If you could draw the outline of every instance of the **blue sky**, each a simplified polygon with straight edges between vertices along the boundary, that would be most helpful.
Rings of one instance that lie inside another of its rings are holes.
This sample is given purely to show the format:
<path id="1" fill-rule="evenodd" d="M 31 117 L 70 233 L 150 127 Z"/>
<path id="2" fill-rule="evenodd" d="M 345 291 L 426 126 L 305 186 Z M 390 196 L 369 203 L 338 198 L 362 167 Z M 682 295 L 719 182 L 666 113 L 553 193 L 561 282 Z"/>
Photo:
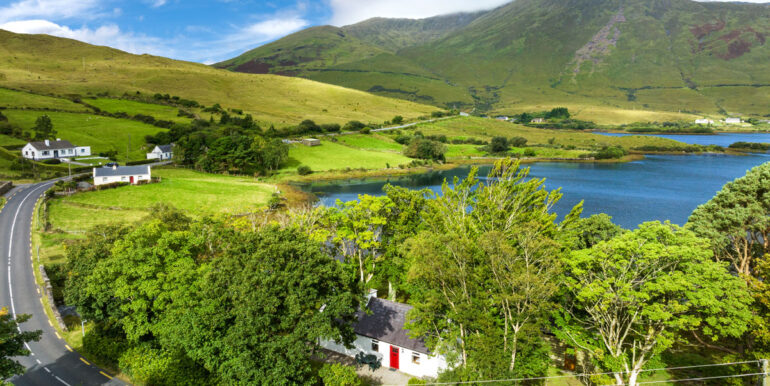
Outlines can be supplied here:
<path id="1" fill-rule="evenodd" d="M 275 0 L 271 1 L 241 0 L 0 0 L 0 28 L 20 33 L 42 33 L 75 39 L 98 45 L 106 45 L 137 54 L 146 53 L 185 60 L 210 63 L 230 58 L 248 50 L 309 26 L 328 24 L 342 26 L 377 16 L 419 18 L 454 12 L 490 9 L 511 0 Z M 769 0 L 755 0 L 752 2 L 764 2 Z"/>

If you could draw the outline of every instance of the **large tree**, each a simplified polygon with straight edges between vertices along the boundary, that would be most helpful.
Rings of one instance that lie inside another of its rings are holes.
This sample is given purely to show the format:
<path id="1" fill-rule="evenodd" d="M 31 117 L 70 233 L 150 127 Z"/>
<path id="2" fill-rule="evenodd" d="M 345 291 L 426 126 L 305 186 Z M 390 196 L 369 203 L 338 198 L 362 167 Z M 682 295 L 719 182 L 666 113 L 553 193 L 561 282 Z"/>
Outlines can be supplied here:
<path id="1" fill-rule="evenodd" d="M 617 385 L 634 385 L 645 365 L 669 347 L 683 334 L 695 331 L 711 339 L 722 337 L 739 337 L 745 332 L 751 315 L 748 306 L 751 300 L 742 281 L 728 272 L 725 264 L 713 261 L 707 241 L 696 237 L 692 232 L 671 224 L 645 223 L 636 231 L 625 233 L 587 249 L 574 252 L 562 261 L 566 269 L 563 278 L 565 288 L 562 309 L 556 317 L 559 336 L 570 344 L 584 351 L 594 363 L 604 370 L 613 372 Z"/>
<path id="2" fill-rule="evenodd" d="M 543 187 L 544 180 L 528 179 L 528 169 L 520 169 L 518 163 L 505 160 L 497 163 L 489 175 L 489 184 L 479 183 L 475 168 L 466 179 L 453 185 L 444 184 L 441 196 L 429 202 L 423 217 L 426 229 L 408 243 L 409 255 L 413 260 L 409 275 L 410 284 L 413 288 L 411 302 L 415 307 L 410 316 L 412 322 L 410 327 L 415 336 L 426 336 L 430 349 L 446 354 L 457 365 L 459 378 L 471 380 L 503 376 L 539 375 L 546 369 L 526 365 L 531 372 L 520 370 L 519 363 L 534 360 L 543 365 L 548 359 L 527 357 L 521 353 L 545 352 L 532 346 L 533 339 L 527 339 L 528 345 L 521 344 L 525 330 L 530 337 L 538 331 L 538 324 L 550 306 L 550 299 L 557 289 L 555 280 L 559 272 L 558 256 L 563 253 L 561 240 L 562 228 L 551 209 L 561 196 L 558 191 L 550 192 Z M 573 222 L 579 211 L 578 207 L 567 218 Z"/>
<path id="3" fill-rule="evenodd" d="M 25 368 L 13 357 L 26 356 L 30 355 L 30 351 L 25 348 L 25 343 L 33 341 L 38 341 L 42 335 L 42 331 L 21 331 L 18 326 L 31 318 L 31 315 L 17 315 L 15 317 L 9 313 L 7 308 L 3 307 L 0 311 L 0 378 L 5 379 L 15 375 L 19 375 L 25 373 Z"/>
<path id="4" fill-rule="evenodd" d="M 54 129 L 52 121 L 48 115 L 42 115 L 36 119 L 35 125 L 33 128 L 35 140 L 51 139 L 55 138 L 57 132 Z"/>

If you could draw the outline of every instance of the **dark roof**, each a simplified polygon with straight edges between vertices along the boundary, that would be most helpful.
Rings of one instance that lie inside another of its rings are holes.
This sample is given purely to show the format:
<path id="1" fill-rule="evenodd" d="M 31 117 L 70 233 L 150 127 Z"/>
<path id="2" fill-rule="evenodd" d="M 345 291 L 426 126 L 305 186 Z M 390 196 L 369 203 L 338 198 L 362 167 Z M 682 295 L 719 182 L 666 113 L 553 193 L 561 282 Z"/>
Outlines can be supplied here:
<path id="1" fill-rule="evenodd" d="M 167 153 L 172 152 L 172 145 L 170 144 L 168 145 L 157 145 L 157 146 L 161 151 L 162 152 Z"/>
<path id="2" fill-rule="evenodd" d="M 408 331 L 404 327 L 407 312 L 413 308 L 408 305 L 383 299 L 371 298 L 368 304 L 369 314 L 362 311 L 358 311 L 358 321 L 354 326 L 354 330 L 356 334 L 379 340 L 379 341 L 392 344 L 425 354 L 430 354 L 422 339 L 413 339 L 408 336 Z"/>
<path id="3" fill-rule="evenodd" d="M 140 165 L 138 166 L 120 166 L 115 168 L 109 167 L 94 168 L 94 177 L 126 176 L 131 175 L 150 174 L 150 165 Z"/>
<path id="4" fill-rule="evenodd" d="M 66 140 L 60 140 L 56 141 L 50 141 L 48 146 L 44 141 L 34 142 L 29 142 L 33 147 L 38 150 L 49 150 L 68 149 L 77 147 Z"/>

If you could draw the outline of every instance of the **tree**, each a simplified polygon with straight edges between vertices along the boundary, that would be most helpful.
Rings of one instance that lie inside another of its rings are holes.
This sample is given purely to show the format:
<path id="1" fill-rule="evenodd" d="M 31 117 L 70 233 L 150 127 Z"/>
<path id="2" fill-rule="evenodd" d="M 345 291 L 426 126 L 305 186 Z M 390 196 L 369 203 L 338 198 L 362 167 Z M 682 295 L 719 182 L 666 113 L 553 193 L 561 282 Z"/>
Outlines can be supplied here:
<path id="1" fill-rule="evenodd" d="M 18 326 L 31 318 L 31 315 L 23 314 L 14 316 L 9 313 L 7 308 L 3 307 L 0 311 L 0 378 L 5 379 L 25 373 L 25 367 L 12 358 L 17 357 L 30 355 L 30 351 L 25 348 L 26 342 L 39 341 L 42 335 L 42 331 L 21 331 Z"/>
<path id="2" fill-rule="evenodd" d="M 278 169 L 288 160 L 289 150 L 289 146 L 279 139 L 277 137 L 264 142 L 264 144 L 260 150 L 260 155 L 263 167 L 270 172 Z"/>
<path id="3" fill-rule="evenodd" d="M 508 144 L 513 147 L 525 147 L 528 141 L 526 138 L 522 137 L 513 137 L 508 140 Z"/>
<path id="4" fill-rule="evenodd" d="M 511 148 L 506 137 L 494 137 L 491 141 L 489 149 L 491 153 L 502 153 L 507 151 Z"/>
<path id="5" fill-rule="evenodd" d="M 567 108 L 563 107 L 558 107 L 560 108 L 554 108 L 549 112 L 546 114 L 546 118 L 549 119 L 569 119 L 571 115 L 570 114 Z"/>
<path id="6" fill-rule="evenodd" d="M 431 160 L 445 160 L 446 146 L 439 142 L 431 140 L 419 138 L 415 138 L 410 142 L 408 146 L 404 151 L 405 156 L 412 158 Z"/>
<path id="7" fill-rule="evenodd" d="M 584 351 L 594 363 L 604 370 L 613 372 L 617 385 L 635 385 L 640 373 L 648 363 L 669 347 L 685 333 L 695 331 L 712 339 L 720 337 L 739 337 L 745 332 L 751 315 L 747 306 L 751 300 L 744 283 L 727 272 L 726 265 L 712 261 L 707 242 L 690 231 L 671 224 L 654 222 L 641 225 L 636 231 L 625 233 L 587 249 L 572 252 L 569 258 L 563 259 L 565 292 L 561 311 L 556 316 L 558 337 Z"/>
<path id="8" fill-rule="evenodd" d="M 625 231 L 620 227 L 612 222 L 612 217 L 603 213 L 581 219 L 576 225 L 577 232 L 578 232 L 576 244 L 574 248 L 577 250 L 590 248 L 602 241 L 607 241 L 615 237 Z"/>
<path id="9" fill-rule="evenodd" d="M 332 364 L 324 364 L 319 371 L 319 375 L 324 385 L 331 386 L 358 386 L 363 384 L 361 380 L 356 373 L 355 368 L 336 363 Z"/>
<path id="10" fill-rule="evenodd" d="M 441 196 L 428 202 L 423 218 L 425 229 L 406 244 L 412 264 L 407 277 L 412 288 L 410 301 L 414 308 L 409 315 L 409 328 L 414 336 L 424 336 L 430 349 L 448 356 L 449 360 L 460 367 L 455 373 L 464 380 L 486 379 L 501 376 L 536 376 L 546 371 L 547 363 L 541 356 L 544 351 L 537 348 L 537 339 L 523 339 L 523 334 L 536 335 L 544 314 L 550 309 L 550 299 L 557 289 L 555 280 L 560 271 L 558 258 L 563 252 L 560 233 L 566 223 L 558 224 L 551 208 L 562 197 L 558 191 L 550 192 L 543 187 L 544 180 L 528 178 L 528 169 L 520 169 L 517 162 L 505 160 L 496 163 L 489 175 L 489 184 L 483 184 L 476 178 L 477 168 L 461 183 L 457 178 L 452 186 L 444 182 Z M 581 207 L 576 207 L 567 217 L 566 224 L 576 220 Z M 532 366 L 533 360 L 546 366 Z"/>
<path id="11" fill-rule="evenodd" d="M 42 115 L 36 119 L 35 125 L 33 128 L 34 134 L 34 138 L 37 140 L 51 139 L 55 137 L 57 133 L 54 129 L 51 119 L 46 115 Z"/>
<path id="12" fill-rule="evenodd" d="M 397 115 L 390 121 L 394 124 L 399 125 L 403 123 L 404 119 L 402 116 L 398 115 Z"/>

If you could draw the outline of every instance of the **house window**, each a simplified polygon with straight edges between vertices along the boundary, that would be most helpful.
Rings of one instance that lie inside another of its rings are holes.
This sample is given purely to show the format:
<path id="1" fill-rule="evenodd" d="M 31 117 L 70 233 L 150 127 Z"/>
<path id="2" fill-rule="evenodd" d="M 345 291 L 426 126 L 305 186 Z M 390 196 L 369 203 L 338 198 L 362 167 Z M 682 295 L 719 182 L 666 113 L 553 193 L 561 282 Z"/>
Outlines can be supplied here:
<path id="1" fill-rule="evenodd" d="M 412 363 L 418 365 L 420 364 L 420 359 L 421 357 L 419 353 L 413 353 L 412 356 Z"/>
<path id="2" fill-rule="evenodd" d="M 102 181 L 105 182 L 109 181 L 108 180 L 108 178 L 107 177 L 103 177 Z"/>
<path id="3" fill-rule="evenodd" d="M 28 153 L 30 152 L 26 151 L 25 152 L 25 156 L 30 155 Z"/>
<path id="4" fill-rule="evenodd" d="M 84 153 L 85 151 L 85 149 L 81 149 L 81 152 Z"/>
<path id="5" fill-rule="evenodd" d="M 373 339 L 371 345 L 371 347 L 372 351 L 379 352 L 379 341 Z"/>
<path id="6" fill-rule="evenodd" d="M 43 151 L 42 154 L 44 156 L 46 156 L 50 153 L 47 151 Z"/>
<path id="7" fill-rule="evenodd" d="M 127 179 L 127 177 L 126 176 L 122 176 L 121 179 L 122 181 L 126 181 Z"/>

